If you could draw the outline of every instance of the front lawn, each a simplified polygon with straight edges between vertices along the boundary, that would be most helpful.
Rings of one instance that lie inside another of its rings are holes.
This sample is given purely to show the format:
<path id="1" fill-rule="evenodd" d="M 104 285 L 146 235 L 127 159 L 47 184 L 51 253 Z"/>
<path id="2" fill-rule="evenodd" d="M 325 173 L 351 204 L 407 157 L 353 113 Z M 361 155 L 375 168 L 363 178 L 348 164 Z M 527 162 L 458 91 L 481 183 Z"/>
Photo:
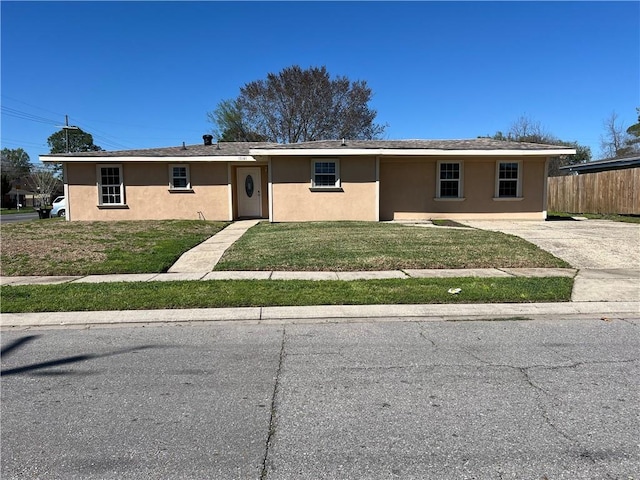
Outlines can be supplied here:
<path id="1" fill-rule="evenodd" d="M 223 222 L 183 221 L 79 222 L 71 222 L 55 219 L 44 221 L 17 223 L 2 225 L 1 234 L 2 248 L 0 258 L 0 274 L 5 276 L 110 274 L 115 273 L 164 273 L 186 251 L 212 236 L 228 224 Z"/>
<path id="2" fill-rule="evenodd" d="M 438 227 L 409 226 L 400 224 L 365 222 L 338 222 L 270 223 L 262 222 L 251 229 L 225 253 L 215 269 L 222 270 L 342 271 L 415 269 L 428 268 L 465 268 L 570 267 L 567 263 L 542 250 L 521 238 L 505 234 L 474 229 L 463 230 Z"/>

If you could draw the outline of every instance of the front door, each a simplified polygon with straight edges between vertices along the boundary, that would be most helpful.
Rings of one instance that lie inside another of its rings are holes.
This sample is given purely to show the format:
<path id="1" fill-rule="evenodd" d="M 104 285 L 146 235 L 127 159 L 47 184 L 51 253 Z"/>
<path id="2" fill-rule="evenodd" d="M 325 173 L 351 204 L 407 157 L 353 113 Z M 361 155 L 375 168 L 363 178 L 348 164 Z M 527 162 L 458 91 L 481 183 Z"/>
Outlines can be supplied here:
<path id="1" fill-rule="evenodd" d="M 260 167 L 237 167 L 237 179 L 238 217 L 262 217 L 261 181 L 261 171 Z"/>

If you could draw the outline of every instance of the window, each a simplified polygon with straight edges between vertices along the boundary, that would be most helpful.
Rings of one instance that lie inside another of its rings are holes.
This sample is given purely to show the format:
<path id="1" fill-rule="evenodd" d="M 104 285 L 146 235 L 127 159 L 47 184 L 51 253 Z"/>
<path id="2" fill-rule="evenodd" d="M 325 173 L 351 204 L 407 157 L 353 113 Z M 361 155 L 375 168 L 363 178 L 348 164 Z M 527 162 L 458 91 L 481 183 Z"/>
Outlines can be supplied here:
<path id="1" fill-rule="evenodd" d="M 340 188 L 339 165 L 338 160 L 314 160 L 312 163 L 312 188 L 324 189 L 329 188 Z"/>
<path id="2" fill-rule="evenodd" d="M 187 190 L 191 189 L 189 170 L 189 165 L 169 165 L 169 177 L 170 181 L 169 188 L 172 190 Z"/>
<path id="3" fill-rule="evenodd" d="M 521 163 L 516 161 L 509 162 L 498 162 L 497 167 L 496 198 L 517 198 L 521 197 L 521 186 L 520 177 Z"/>
<path id="4" fill-rule="evenodd" d="M 122 176 L 122 169 L 121 165 L 98 165 L 98 179 L 99 183 L 98 187 L 99 193 L 99 205 L 124 205 L 124 192 Z"/>
<path id="5" fill-rule="evenodd" d="M 461 162 L 438 162 L 438 177 L 436 189 L 437 194 L 437 198 L 462 198 L 462 166 Z"/>

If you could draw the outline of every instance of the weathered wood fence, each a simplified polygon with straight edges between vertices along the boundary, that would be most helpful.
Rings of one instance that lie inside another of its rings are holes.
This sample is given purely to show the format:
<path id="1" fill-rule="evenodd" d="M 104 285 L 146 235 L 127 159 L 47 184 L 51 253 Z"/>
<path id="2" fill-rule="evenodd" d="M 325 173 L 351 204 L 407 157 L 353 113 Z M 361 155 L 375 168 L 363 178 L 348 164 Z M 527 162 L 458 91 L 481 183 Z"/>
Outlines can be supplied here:
<path id="1" fill-rule="evenodd" d="M 628 214 L 640 214 L 640 167 L 627 169 L 548 178 L 548 211 L 575 213 Z"/>

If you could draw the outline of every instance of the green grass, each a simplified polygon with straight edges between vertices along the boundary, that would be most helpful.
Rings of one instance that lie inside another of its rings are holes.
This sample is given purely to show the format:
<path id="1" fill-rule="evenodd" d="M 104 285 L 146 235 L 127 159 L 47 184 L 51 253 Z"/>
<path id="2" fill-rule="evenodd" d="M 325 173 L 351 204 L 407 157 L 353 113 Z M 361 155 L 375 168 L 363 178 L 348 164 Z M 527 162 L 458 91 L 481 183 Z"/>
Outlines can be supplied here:
<path id="1" fill-rule="evenodd" d="M 164 273 L 183 253 L 216 233 L 228 224 L 223 222 L 185 221 L 79 222 L 66 222 L 59 218 L 40 222 L 28 222 L 3 225 L 1 230 L 2 244 L 0 271 L 2 275 L 10 276 L 29 275 L 77 275 L 123 273 Z"/>
<path id="2" fill-rule="evenodd" d="M 326 271 L 389 270 L 419 268 L 467 268 L 568 267 L 568 264 L 520 238 L 505 234 L 474 229 L 464 230 L 429 228 L 396 224 L 364 222 L 320 222 L 271 224 L 264 222 L 252 228 L 225 253 L 215 270 L 277 270 Z"/>
<path id="3" fill-rule="evenodd" d="M 549 212 L 548 219 L 551 220 L 570 219 L 571 217 L 578 216 L 590 219 L 597 219 L 614 221 L 628 223 L 640 223 L 640 215 L 630 215 L 608 214 L 580 213 L 581 214 L 561 212 Z"/>
<path id="4" fill-rule="evenodd" d="M 433 225 L 447 227 L 468 228 L 470 227 L 455 221 L 447 219 L 435 219 L 431 221 Z"/>
<path id="5" fill-rule="evenodd" d="M 84 284 L 0 286 L 2 313 L 70 311 L 160 309 L 269 306 L 404 304 L 564 302 L 570 300 L 573 279 L 561 277 L 539 278 L 503 278 L 396 279 L 357 281 L 315 281 L 237 280 Z M 461 292 L 455 296 L 446 292 L 450 288 L 462 288 Z"/>
<path id="6" fill-rule="evenodd" d="M 31 207 L 23 207 L 19 209 L 0 208 L 0 214 L 3 215 L 21 214 L 24 213 L 32 213 L 36 211 Z"/>

